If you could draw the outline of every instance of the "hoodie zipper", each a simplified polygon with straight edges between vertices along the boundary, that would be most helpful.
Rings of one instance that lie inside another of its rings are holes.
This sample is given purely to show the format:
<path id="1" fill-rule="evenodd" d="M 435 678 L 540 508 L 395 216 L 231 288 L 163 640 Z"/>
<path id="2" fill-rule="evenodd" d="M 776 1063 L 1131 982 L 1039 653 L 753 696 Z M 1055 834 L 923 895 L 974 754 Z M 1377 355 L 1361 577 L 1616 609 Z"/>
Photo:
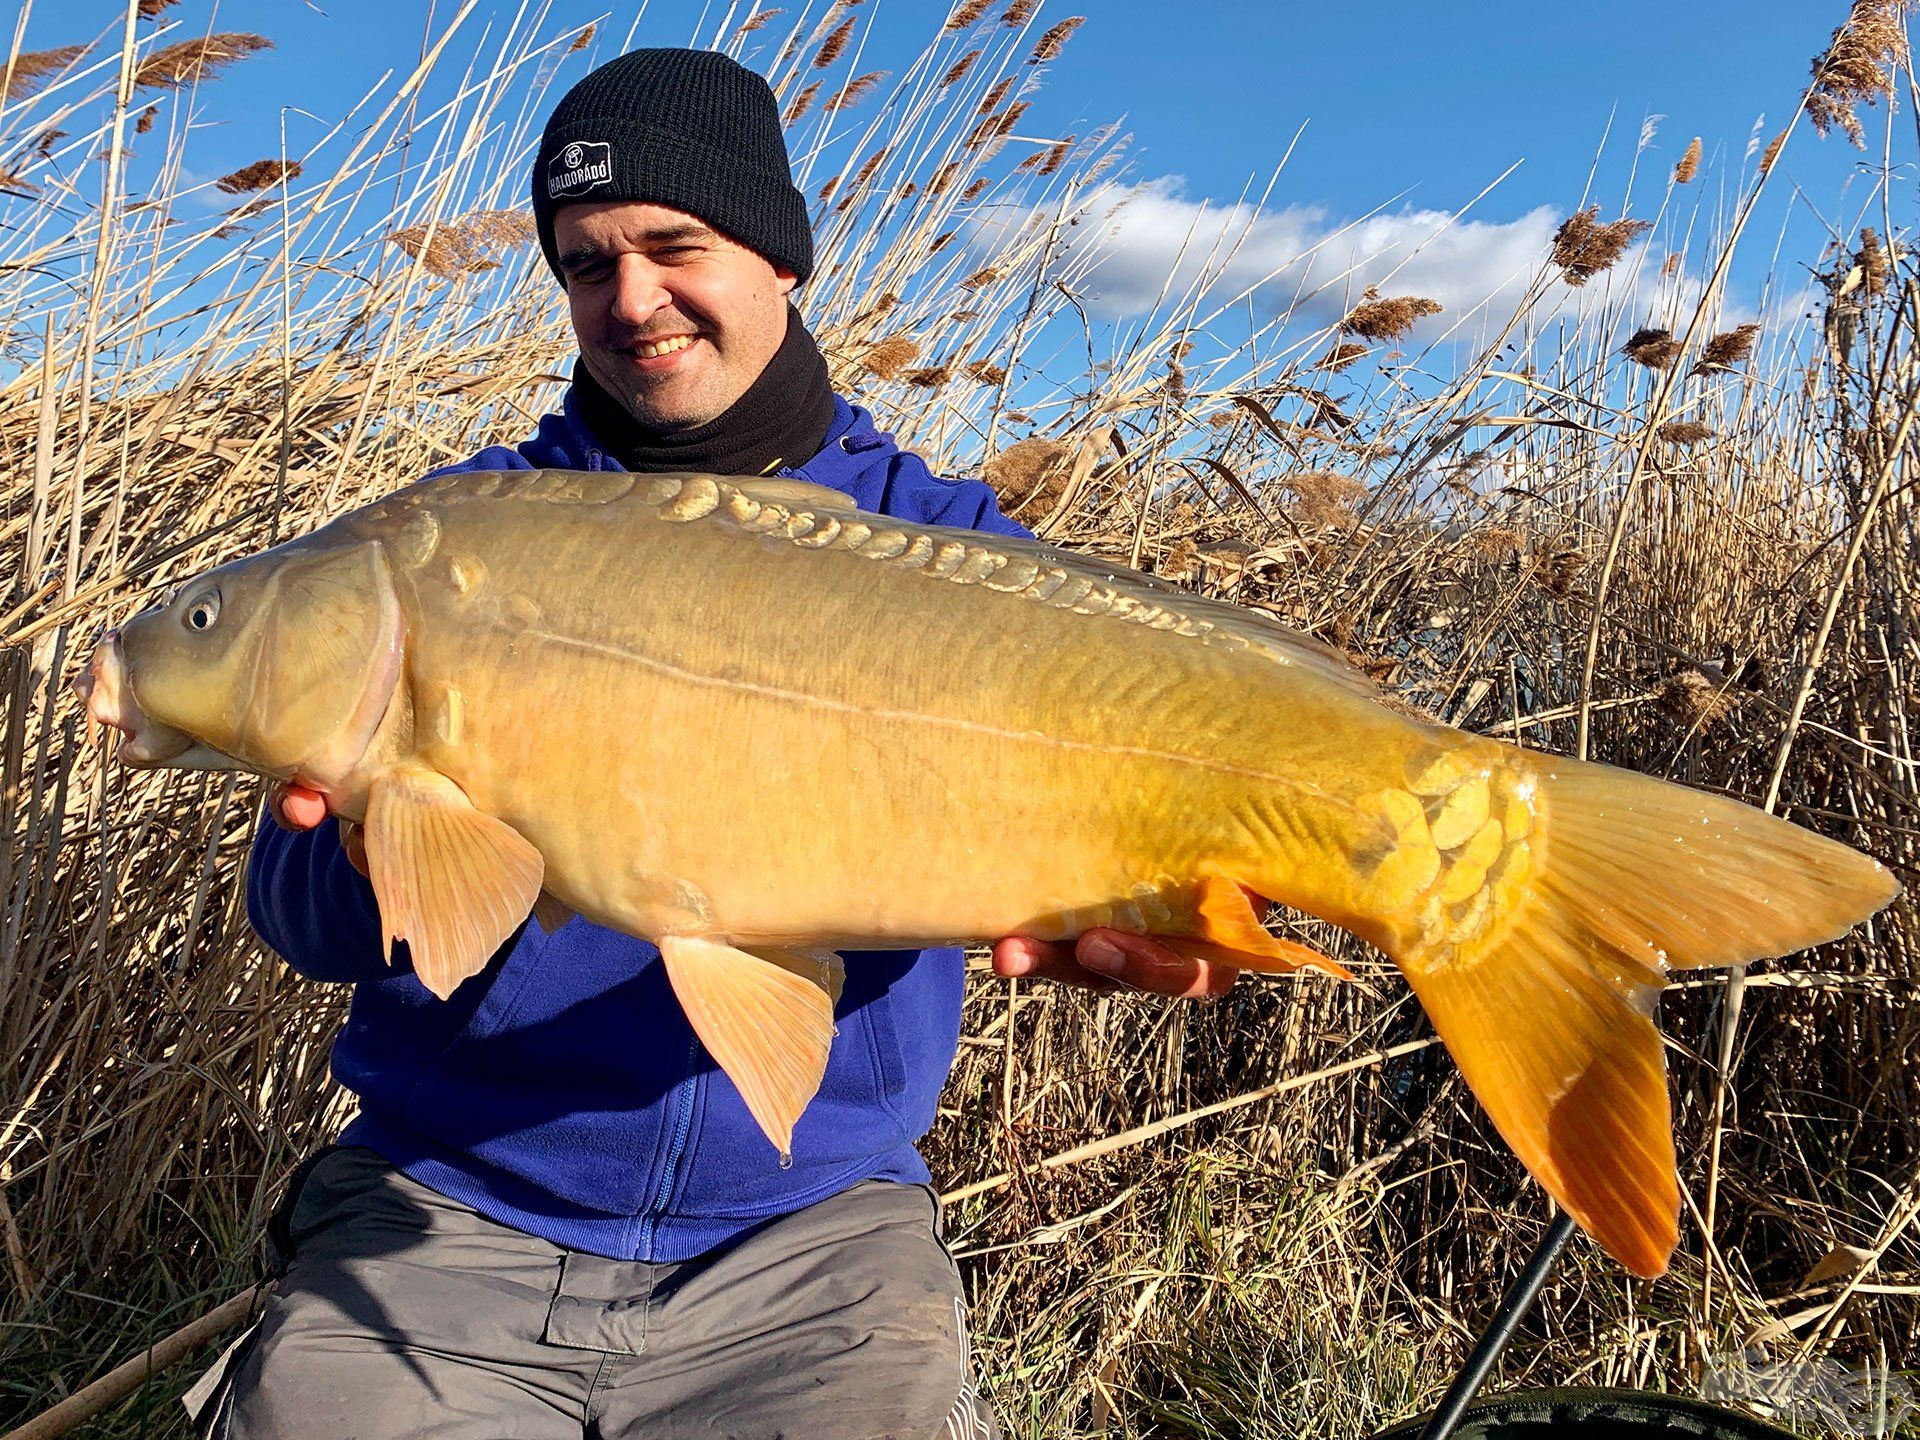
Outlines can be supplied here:
<path id="1" fill-rule="evenodd" d="M 686 1077 L 679 1085 L 680 1101 L 673 1135 L 653 1202 L 641 1218 L 637 1260 L 653 1260 L 653 1244 L 659 1221 L 668 1208 L 678 1179 L 678 1169 L 689 1143 L 698 1073 L 697 1069 L 699 1042 L 696 1036 L 689 1038 L 685 1061 Z"/>

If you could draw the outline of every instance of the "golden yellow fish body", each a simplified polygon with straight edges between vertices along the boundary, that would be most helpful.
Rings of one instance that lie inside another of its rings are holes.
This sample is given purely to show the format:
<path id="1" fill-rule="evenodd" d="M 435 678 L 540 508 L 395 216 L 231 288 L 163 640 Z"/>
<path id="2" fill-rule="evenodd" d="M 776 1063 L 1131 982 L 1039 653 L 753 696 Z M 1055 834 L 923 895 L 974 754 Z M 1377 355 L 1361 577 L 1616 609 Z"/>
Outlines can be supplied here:
<path id="1" fill-rule="evenodd" d="M 1145 599 L 1092 563 L 1063 566 L 1004 542 L 783 505 L 701 478 L 506 473 L 450 478 L 369 508 L 353 528 L 387 547 L 410 621 L 408 667 L 417 754 L 542 852 L 550 891 L 588 917 L 640 935 L 697 934 L 751 944 L 908 945 L 1019 934 L 1056 939 L 1102 923 L 1146 931 L 1179 929 L 1197 878 L 1216 873 L 1355 928 L 1416 924 L 1418 900 L 1485 906 L 1487 869 L 1512 825 L 1522 854 L 1531 811 L 1507 780 L 1501 817 L 1490 816 L 1490 774 L 1516 752 L 1424 725 L 1364 699 L 1359 684 L 1310 647 L 1279 661 L 1282 633 L 1175 594 Z M 1464 747 L 1480 755 L 1477 771 L 1454 759 Z"/>

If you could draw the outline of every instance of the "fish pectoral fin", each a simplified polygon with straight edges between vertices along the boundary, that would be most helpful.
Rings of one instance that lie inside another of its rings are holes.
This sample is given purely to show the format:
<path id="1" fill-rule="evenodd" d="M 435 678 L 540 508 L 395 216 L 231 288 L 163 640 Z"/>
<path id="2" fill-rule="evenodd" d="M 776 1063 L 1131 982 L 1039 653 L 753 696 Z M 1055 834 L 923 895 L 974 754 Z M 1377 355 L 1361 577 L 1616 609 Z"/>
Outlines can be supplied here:
<path id="1" fill-rule="evenodd" d="M 673 989 L 703 1045 L 739 1091 L 753 1117 L 783 1156 L 790 1154 L 795 1123 L 820 1086 L 834 1033 L 834 1008 L 844 974 L 838 955 L 770 949 L 743 950 L 714 940 L 671 936 L 660 939 L 659 946 Z"/>
<path id="2" fill-rule="evenodd" d="M 461 982 L 479 971 L 526 918 L 541 892 L 545 864 L 538 850 L 504 822 L 477 809 L 451 779 L 423 765 L 400 765 L 380 776 L 370 787 L 365 837 L 368 865 L 382 920 L 383 940 L 390 961 L 394 939 L 407 940 L 416 974 L 435 995 L 445 1000 Z"/>
<path id="3" fill-rule="evenodd" d="M 543 888 L 533 905 L 532 914 L 545 933 L 552 934 L 577 917 L 578 912 Z"/>
<path id="4" fill-rule="evenodd" d="M 1351 972 L 1337 961 L 1305 945 L 1270 934 L 1253 905 L 1253 892 L 1220 876 L 1209 875 L 1201 879 L 1196 906 L 1198 933 L 1190 936 L 1155 935 L 1156 941 L 1187 957 L 1229 964 L 1241 969 L 1269 973 L 1286 973 L 1304 967 L 1315 967 L 1342 979 L 1353 979 Z"/>

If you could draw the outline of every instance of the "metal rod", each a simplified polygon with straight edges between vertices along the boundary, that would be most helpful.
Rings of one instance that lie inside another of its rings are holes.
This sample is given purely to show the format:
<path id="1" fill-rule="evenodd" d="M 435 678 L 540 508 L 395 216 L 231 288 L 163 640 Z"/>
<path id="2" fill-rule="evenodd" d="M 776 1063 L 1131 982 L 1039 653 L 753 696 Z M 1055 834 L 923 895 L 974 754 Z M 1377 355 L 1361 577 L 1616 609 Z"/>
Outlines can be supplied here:
<path id="1" fill-rule="evenodd" d="M 1573 1219 L 1563 1211 L 1553 1222 L 1521 1274 L 1505 1296 L 1474 1349 L 1419 1436 L 1419 1440 L 1450 1440 L 1467 1408 L 1481 1388 L 1518 1325 L 1536 1301 L 1550 1273 L 1575 1230 Z"/>

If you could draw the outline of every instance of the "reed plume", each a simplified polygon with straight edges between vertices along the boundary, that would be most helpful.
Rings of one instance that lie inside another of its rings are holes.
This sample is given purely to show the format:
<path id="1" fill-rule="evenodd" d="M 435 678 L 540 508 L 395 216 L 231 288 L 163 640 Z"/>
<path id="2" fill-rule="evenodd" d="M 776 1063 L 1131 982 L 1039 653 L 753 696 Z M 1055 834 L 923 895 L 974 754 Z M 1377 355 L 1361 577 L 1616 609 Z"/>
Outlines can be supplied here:
<path id="1" fill-rule="evenodd" d="M 1713 335 L 1702 349 L 1701 356 L 1691 372 L 1695 375 L 1730 370 L 1749 358 L 1761 328 L 1758 323 L 1744 323 L 1733 330 Z"/>
<path id="2" fill-rule="evenodd" d="M 1053 60 L 1061 53 L 1070 37 L 1088 18 L 1083 15 L 1067 17 L 1044 32 L 1029 55 L 1027 64 L 1036 65 Z"/>
<path id="3" fill-rule="evenodd" d="M 812 60 L 812 66 L 817 69 L 826 68 L 838 60 L 848 45 L 857 17 L 849 14 L 824 40 Z"/>
<path id="4" fill-rule="evenodd" d="M 219 190 L 231 194 L 244 194 L 264 189 L 279 183 L 283 179 L 297 178 L 301 172 L 301 165 L 297 162 L 282 161 L 278 159 L 262 159 L 218 178 L 214 183 Z"/>
<path id="5" fill-rule="evenodd" d="M 1672 177 L 1675 184 L 1688 184 L 1697 176 L 1702 154 L 1702 142 L 1700 137 L 1695 136 L 1675 166 Z"/>
<path id="6" fill-rule="evenodd" d="M 991 6 L 992 0 L 965 0 L 953 13 L 944 26 L 945 32 L 953 32 L 967 28 L 977 22 Z"/>
<path id="7" fill-rule="evenodd" d="M 1607 223 L 1598 221 L 1599 205 L 1574 212 L 1560 227 L 1556 234 L 1551 254 L 1552 262 L 1560 268 L 1567 285 L 1578 287 L 1617 263 L 1634 240 L 1651 228 L 1649 222 L 1626 218 Z"/>
<path id="8" fill-rule="evenodd" d="M 61 71 L 87 52 L 88 47 L 81 45 L 66 45 L 33 52 L 23 53 L 16 58 L 4 95 L 7 100 L 19 99 L 33 91 L 42 82 Z"/>
<path id="9" fill-rule="evenodd" d="M 1661 328 L 1642 328 L 1637 330 L 1622 348 L 1622 353 L 1635 363 L 1650 369 L 1665 370 L 1672 367 L 1679 355 L 1680 346 L 1669 329 Z"/>
<path id="10" fill-rule="evenodd" d="M 196 82 L 245 57 L 273 47 L 272 41 L 262 35 L 236 32 L 217 34 L 177 43 L 152 53 L 135 70 L 134 81 L 135 88 L 174 88 Z"/>
<path id="11" fill-rule="evenodd" d="M 1822 136 L 1839 126 L 1856 146 L 1864 148 L 1864 130 L 1856 112 L 1859 104 L 1877 105 L 1879 98 L 1892 94 L 1893 72 L 1908 61 L 1908 48 L 1905 25 L 1908 0 L 1854 0 L 1850 15 L 1833 34 L 1829 48 L 1812 62 L 1813 81 L 1806 100 L 1807 115 Z"/>
<path id="12" fill-rule="evenodd" d="M 946 89 L 957 83 L 966 76 L 984 53 L 982 49 L 976 48 L 961 55 L 947 70 L 939 83 L 940 89 Z"/>
<path id="13" fill-rule="evenodd" d="M 1368 341 L 1394 340 L 1405 334 L 1422 318 L 1441 313 L 1443 308 L 1439 303 L 1425 297 L 1407 296 L 1379 298 L 1370 290 L 1366 298 L 1343 318 L 1338 327 L 1341 332 Z"/>

